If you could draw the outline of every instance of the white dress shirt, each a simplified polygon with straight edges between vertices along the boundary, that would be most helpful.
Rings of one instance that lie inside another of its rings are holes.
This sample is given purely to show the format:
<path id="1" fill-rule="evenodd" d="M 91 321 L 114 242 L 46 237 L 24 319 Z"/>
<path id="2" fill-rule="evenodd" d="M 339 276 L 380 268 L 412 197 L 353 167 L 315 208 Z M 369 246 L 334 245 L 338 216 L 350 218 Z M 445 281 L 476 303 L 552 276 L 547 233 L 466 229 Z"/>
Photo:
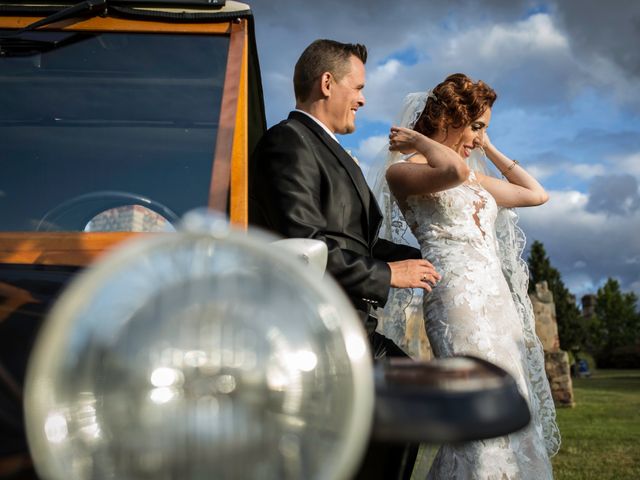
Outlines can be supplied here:
<path id="1" fill-rule="evenodd" d="M 339 144 L 340 143 L 333 132 L 323 123 L 318 119 L 309 113 L 305 111 L 298 109 L 294 109 L 294 111 L 301 113 L 307 116 L 317 123 L 322 128 Z M 352 155 L 350 151 L 345 149 L 345 150 L 358 166 L 360 162 Z"/>

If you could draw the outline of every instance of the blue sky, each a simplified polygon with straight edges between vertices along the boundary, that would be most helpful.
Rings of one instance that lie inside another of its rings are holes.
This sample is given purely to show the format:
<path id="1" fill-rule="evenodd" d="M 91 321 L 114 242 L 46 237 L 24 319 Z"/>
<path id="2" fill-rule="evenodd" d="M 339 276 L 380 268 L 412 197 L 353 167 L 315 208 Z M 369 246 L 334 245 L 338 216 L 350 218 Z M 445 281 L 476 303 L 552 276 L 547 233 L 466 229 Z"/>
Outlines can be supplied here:
<path id="1" fill-rule="evenodd" d="M 355 153 L 365 168 L 386 141 L 386 135 L 405 94 L 434 86 L 450 73 L 462 72 L 493 85 L 498 94 L 489 131 L 493 143 L 536 175 L 552 196 L 544 206 L 519 210 L 521 224 L 529 240 L 542 240 L 553 263 L 561 272 L 569 289 L 579 297 L 594 292 L 610 276 L 620 280 L 623 290 L 640 293 L 640 52 L 640 2 L 627 1 L 569 0 L 546 1 L 452 0 L 448 1 L 402 0 L 392 3 L 375 0 L 326 0 L 322 2 L 283 0 L 257 0 L 251 4 L 255 16 L 268 122 L 270 126 L 285 117 L 294 104 L 291 80 L 294 63 L 307 44 L 319 37 L 366 44 L 369 50 L 365 107 L 358 112 L 357 131 L 339 140 Z"/>

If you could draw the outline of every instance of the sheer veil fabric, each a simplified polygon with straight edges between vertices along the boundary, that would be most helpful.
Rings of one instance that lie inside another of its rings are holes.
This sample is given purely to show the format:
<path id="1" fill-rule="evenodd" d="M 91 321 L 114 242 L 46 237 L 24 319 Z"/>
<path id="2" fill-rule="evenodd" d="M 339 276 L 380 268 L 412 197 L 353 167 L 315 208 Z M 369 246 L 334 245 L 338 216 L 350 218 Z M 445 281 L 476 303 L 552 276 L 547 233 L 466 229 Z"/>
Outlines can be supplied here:
<path id="1" fill-rule="evenodd" d="M 524 362 L 526 381 L 530 390 L 528 397 L 535 427 L 542 430 L 546 450 L 549 456 L 556 455 L 560 445 L 560 435 L 556 420 L 555 409 L 545 371 L 542 345 L 535 332 L 535 319 L 532 306 L 527 292 L 529 276 L 528 267 L 522 256 L 526 241 L 524 233 L 517 225 L 518 216 L 514 209 L 499 208 L 495 223 L 497 248 L 503 274 L 508 284 L 522 330 L 526 356 Z M 376 157 L 369 171 L 368 180 L 383 213 L 383 222 L 379 236 L 398 243 L 418 246 L 418 241 L 414 236 L 387 184 L 385 174 L 390 165 L 406 160 L 407 156 L 389 150 L 385 146 Z M 392 289 L 384 311 L 378 312 L 385 334 L 400 345 L 404 343 L 406 323 L 409 314 L 422 314 L 422 294 L 420 289 Z M 412 129 L 432 93 L 428 91 L 408 94 L 404 101 L 402 111 L 394 124 Z M 472 170 L 491 175 L 483 151 L 474 150 L 468 161 Z"/>
<path id="2" fill-rule="evenodd" d="M 396 201 L 389 189 L 385 176 L 387 170 L 390 165 L 406 160 L 407 156 L 397 152 L 391 152 L 386 145 L 380 151 L 374 159 L 367 176 L 367 180 L 382 212 L 383 219 L 379 232 L 380 237 L 394 242 L 419 248 L 419 244 L 404 218 Z M 423 319 L 423 293 L 421 289 L 392 289 L 384 309 L 378 309 L 379 327 L 380 332 L 390 338 L 414 358 L 419 355 L 419 346 L 406 343 L 406 330 L 411 316 Z M 403 107 L 398 117 L 394 120 L 394 125 L 409 128 L 414 126 L 425 105 L 430 92 L 409 93 L 404 100 Z"/>

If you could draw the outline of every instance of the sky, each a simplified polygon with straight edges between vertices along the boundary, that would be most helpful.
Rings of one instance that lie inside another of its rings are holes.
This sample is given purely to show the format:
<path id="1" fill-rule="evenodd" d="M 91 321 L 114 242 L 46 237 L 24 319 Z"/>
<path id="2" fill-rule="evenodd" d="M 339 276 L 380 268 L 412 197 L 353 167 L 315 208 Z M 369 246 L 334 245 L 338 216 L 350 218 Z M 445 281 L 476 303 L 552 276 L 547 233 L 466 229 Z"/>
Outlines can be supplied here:
<path id="1" fill-rule="evenodd" d="M 340 142 L 357 156 L 365 171 L 387 140 L 388 129 L 398 113 L 406 94 L 434 87 L 450 73 L 463 72 L 492 86 L 498 94 L 488 132 L 493 143 L 508 156 L 515 158 L 539 179 L 550 195 L 550 201 L 541 207 L 519 209 L 520 222 L 530 244 L 534 239 L 543 243 L 552 263 L 561 272 L 564 283 L 578 297 L 595 292 L 611 276 L 619 281 L 623 291 L 640 292 L 640 2 L 633 0 L 559 0 L 553 1 L 501 0 L 411 0 L 392 2 L 376 0 L 254 0 L 251 5 L 255 18 L 268 127 L 285 118 L 294 105 L 292 78 L 294 64 L 305 47 L 318 37 L 366 45 L 370 54 L 367 62 L 366 105 L 358 111 L 356 133 L 340 137 Z"/>

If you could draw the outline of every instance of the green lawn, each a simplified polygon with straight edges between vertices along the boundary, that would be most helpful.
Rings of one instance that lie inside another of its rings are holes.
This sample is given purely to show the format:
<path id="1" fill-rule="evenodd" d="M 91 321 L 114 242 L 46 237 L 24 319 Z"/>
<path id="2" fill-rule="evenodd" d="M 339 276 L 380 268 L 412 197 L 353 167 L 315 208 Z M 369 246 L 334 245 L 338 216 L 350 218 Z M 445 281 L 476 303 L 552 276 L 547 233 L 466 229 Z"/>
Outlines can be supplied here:
<path id="1" fill-rule="evenodd" d="M 559 480 L 640 480 L 640 370 L 598 370 L 590 379 L 574 379 L 575 408 L 558 409 L 558 420 L 562 438 L 562 445 L 560 451 L 553 459 L 555 478 Z"/>

